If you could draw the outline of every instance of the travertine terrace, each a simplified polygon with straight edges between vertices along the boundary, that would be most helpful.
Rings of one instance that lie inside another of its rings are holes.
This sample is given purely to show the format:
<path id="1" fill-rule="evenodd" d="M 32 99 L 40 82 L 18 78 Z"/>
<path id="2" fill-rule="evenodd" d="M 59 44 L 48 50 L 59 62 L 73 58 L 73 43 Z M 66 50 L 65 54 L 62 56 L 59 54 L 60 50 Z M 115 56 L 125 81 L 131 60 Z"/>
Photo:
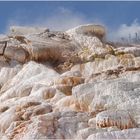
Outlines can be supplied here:
<path id="1" fill-rule="evenodd" d="M 115 46 L 106 41 L 106 31 L 104 27 L 99 25 L 82 25 L 66 31 L 52 31 L 47 28 L 27 27 L 13 26 L 7 35 L 0 35 L 0 140 L 40 140 L 54 139 L 93 140 L 136 139 L 140 139 L 140 49 L 138 45 L 133 44 L 130 46 Z"/>

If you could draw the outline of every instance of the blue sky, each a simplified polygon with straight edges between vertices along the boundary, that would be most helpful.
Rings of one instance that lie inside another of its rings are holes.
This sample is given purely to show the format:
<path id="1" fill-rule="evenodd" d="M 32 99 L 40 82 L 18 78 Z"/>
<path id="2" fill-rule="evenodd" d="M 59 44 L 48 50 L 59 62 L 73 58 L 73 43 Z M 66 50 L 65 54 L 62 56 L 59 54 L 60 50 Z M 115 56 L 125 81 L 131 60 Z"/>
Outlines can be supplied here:
<path id="1" fill-rule="evenodd" d="M 30 1 L 17 2 L 19 1 L 11 2 L 2 2 L 1 0 L 0 5 L 0 33 L 2 33 L 6 32 L 9 27 L 9 26 L 14 25 L 37 26 L 45 26 L 55 30 L 65 30 L 72 27 L 76 26 L 80 24 L 91 23 L 97 23 L 105 25 L 110 33 L 113 31 L 119 32 L 123 28 L 128 29 L 131 31 L 132 26 L 134 26 L 135 30 L 139 29 L 140 15 L 140 2 L 112 2 L 106 2 L 108 1 L 100 2 L 102 1 L 97 2 L 93 1 L 85 2 L 74 1 L 68 2 L 69 1 L 61 2 L 57 2 L 59 1 L 53 2 L 36 2 Z"/>

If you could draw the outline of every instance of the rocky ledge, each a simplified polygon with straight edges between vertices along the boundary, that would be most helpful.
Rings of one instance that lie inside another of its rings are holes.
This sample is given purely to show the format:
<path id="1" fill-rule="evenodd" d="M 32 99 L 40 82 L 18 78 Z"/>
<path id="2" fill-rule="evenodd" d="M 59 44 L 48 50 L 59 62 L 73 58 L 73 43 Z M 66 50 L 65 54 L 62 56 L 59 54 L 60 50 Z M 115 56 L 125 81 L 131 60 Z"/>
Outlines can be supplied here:
<path id="1" fill-rule="evenodd" d="M 106 33 L 105 28 L 99 25 L 83 25 L 64 32 L 58 31 L 51 31 L 47 28 L 19 27 L 15 26 L 10 28 L 10 32 L 6 35 L 0 35 L 0 140 L 28 140 L 51 139 L 85 139 L 89 140 L 118 139 L 140 139 L 140 46 L 133 44 L 130 46 L 116 46 L 111 43 L 106 42 Z"/>

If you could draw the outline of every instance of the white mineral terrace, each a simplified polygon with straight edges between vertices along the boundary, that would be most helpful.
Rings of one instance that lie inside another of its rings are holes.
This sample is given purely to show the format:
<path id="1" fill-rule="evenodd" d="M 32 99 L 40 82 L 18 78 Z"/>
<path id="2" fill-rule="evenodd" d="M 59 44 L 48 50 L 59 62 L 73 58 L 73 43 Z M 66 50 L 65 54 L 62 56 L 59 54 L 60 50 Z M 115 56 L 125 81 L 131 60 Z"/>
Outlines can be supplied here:
<path id="1" fill-rule="evenodd" d="M 0 140 L 36 140 L 59 139 L 86 140 L 140 140 L 140 47 L 132 44 L 131 47 L 115 46 L 106 42 L 105 37 L 106 33 L 104 27 L 99 25 L 89 25 L 82 25 L 64 32 L 51 31 L 46 28 L 39 28 L 14 26 L 10 28 L 10 32 L 6 35 L 0 35 Z"/>

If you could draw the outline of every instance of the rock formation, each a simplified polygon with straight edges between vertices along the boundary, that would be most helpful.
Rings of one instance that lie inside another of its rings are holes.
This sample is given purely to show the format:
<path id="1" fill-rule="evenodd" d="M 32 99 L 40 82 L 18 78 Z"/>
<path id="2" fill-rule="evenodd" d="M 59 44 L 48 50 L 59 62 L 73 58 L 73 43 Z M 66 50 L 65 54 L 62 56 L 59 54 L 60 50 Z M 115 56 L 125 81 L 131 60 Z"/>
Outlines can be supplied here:
<path id="1" fill-rule="evenodd" d="M 47 28 L 39 28 L 14 26 L 10 28 L 10 32 L 6 35 L 0 35 L 0 118 L 0 140 L 28 140 L 51 139 L 83 139 L 91 140 L 114 139 L 140 139 L 140 49 L 138 45 L 132 44 L 131 47 L 123 46 L 120 47 L 106 42 L 106 32 L 104 27 L 99 25 L 82 25 L 64 32 L 58 31 L 51 31 Z"/>

